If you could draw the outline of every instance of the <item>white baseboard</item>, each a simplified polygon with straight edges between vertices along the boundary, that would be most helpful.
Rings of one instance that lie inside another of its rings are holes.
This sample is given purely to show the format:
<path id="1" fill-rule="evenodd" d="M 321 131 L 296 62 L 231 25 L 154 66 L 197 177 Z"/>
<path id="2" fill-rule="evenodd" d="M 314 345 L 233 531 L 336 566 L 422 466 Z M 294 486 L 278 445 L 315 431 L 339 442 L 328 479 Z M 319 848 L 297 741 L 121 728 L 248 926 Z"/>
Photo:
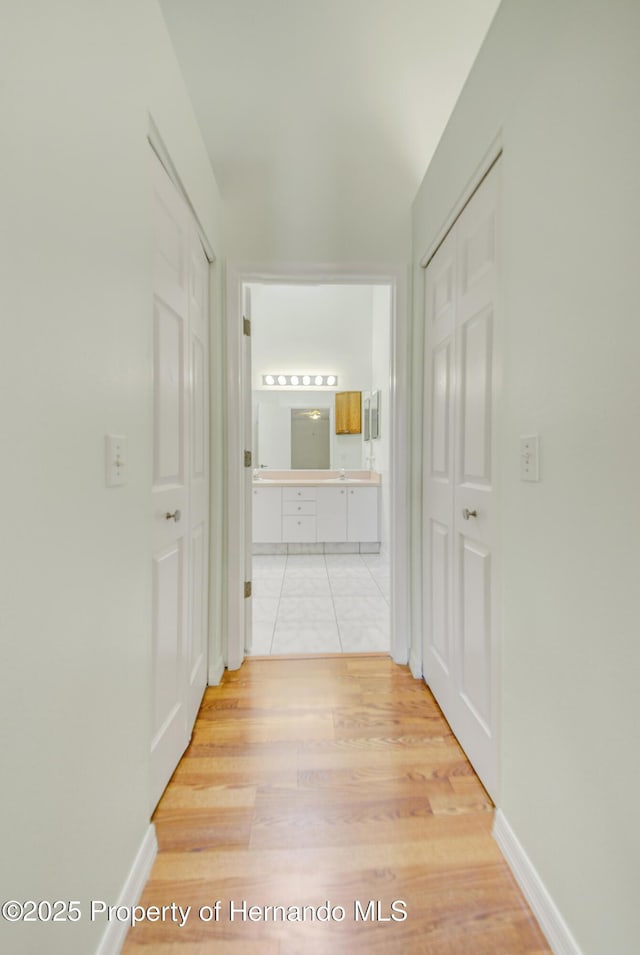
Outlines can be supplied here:
<path id="1" fill-rule="evenodd" d="M 208 685 L 211 686 L 217 685 L 221 682 L 224 672 L 225 666 L 223 658 L 221 656 L 210 662 L 208 674 Z"/>
<path id="2" fill-rule="evenodd" d="M 510 826 L 501 810 L 497 810 L 494 819 L 493 835 L 540 926 L 554 955 L 584 955 L 581 950 L 535 868 Z"/>
<path id="3" fill-rule="evenodd" d="M 151 871 L 158 849 L 154 825 L 150 824 L 139 848 L 117 902 L 117 905 L 132 906 L 138 903 Z M 96 955 L 119 955 L 125 940 L 129 925 L 115 920 L 108 923 L 97 950 Z"/>
<path id="4" fill-rule="evenodd" d="M 409 666 L 412 674 L 415 679 L 422 679 L 422 669 L 421 660 L 417 659 L 417 657 L 410 653 L 409 662 Z"/>

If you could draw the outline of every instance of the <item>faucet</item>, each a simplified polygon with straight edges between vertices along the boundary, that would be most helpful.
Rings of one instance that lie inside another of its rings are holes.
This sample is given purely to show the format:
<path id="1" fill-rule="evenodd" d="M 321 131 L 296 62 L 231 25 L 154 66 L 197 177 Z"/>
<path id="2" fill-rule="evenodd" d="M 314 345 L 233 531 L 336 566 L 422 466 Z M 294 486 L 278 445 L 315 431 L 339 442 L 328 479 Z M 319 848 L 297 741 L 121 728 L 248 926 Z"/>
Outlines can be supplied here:
<path id="1" fill-rule="evenodd" d="M 345 468 L 341 468 L 340 471 L 339 479 L 342 480 L 346 480 L 346 475 Z"/>

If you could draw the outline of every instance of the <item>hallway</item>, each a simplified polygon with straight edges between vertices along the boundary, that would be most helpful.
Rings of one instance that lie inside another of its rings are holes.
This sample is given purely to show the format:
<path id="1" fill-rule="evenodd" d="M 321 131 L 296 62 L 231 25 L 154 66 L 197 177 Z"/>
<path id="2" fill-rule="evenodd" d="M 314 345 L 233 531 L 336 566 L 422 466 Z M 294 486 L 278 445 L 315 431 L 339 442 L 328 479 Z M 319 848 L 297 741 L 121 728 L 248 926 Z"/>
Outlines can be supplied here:
<path id="1" fill-rule="evenodd" d="M 190 745 L 164 795 L 154 817 L 160 850 L 140 904 L 192 906 L 183 928 L 171 923 L 142 923 L 130 932 L 123 955 L 210 952 L 250 955 L 322 955 L 361 952 L 442 955 L 546 955 L 549 951 L 491 835 L 492 806 L 425 686 L 385 656 L 344 656 L 305 660 L 248 660 L 239 671 L 227 672 L 221 685 L 207 690 Z M 256 910 L 257 921 L 241 916 L 242 900 L 251 906 L 313 906 L 319 918 L 284 922 Z M 198 910 L 221 900 L 218 920 L 202 921 Z M 334 919 L 322 922 L 326 902 L 333 906 Z M 230 903 L 236 907 L 236 918 L 230 922 Z"/>

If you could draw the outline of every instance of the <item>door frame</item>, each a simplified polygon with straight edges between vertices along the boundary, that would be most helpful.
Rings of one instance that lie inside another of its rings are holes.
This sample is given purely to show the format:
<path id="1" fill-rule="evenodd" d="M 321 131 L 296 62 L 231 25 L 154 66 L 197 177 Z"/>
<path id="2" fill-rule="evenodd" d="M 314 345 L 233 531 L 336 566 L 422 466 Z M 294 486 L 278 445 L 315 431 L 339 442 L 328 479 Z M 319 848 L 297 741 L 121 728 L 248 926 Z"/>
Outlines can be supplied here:
<path id="1" fill-rule="evenodd" d="M 407 663 L 409 648 L 409 513 L 407 506 L 409 467 L 409 404 L 408 305 L 409 269 L 401 267 L 369 266 L 354 268 L 343 266 L 248 266 L 229 262 L 226 269 L 226 342 L 227 404 L 226 413 L 227 435 L 227 560 L 226 667 L 238 670 L 244 659 L 245 614 L 249 612 L 250 604 L 244 593 L 246 551 L 245 547 L 246 521 L 244 498 L 244 451 L 242 423 L 245 419 L 245 402 L 250 399 L 251 384 L 244 381 L 242 354 L 243 342 L 242 315 L 243 287 L 249 283 L 293 284 L 327 284 L 386 285 L 391 287 L 391 353 L 390 388 L 392 411 L 392 441 L 391 470 L 392 476 L 390 561 L 391 565 L 391 657 L 399 664 Z"/>

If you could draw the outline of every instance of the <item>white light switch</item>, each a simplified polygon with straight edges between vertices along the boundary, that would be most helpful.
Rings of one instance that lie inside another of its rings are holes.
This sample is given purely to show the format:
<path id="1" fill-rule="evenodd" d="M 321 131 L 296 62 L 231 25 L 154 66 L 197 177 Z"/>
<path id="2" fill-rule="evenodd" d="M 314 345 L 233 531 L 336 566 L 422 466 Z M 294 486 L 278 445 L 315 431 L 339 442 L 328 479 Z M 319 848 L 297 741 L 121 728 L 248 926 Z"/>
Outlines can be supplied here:
<path id="1" fill-rule="evenodd" d="M 540 480 L 539 471 L 539 435 L 529 435 L 520 437 L 520 477 L 522 481 L 537 482 Z"/>
<path id="2" fill-rule="evenodd" d="M 106 435 L 106 482 L 107 486 L 116 486 L 126 484 L 127 450 L 127 438 L 123 435 Z"/>

